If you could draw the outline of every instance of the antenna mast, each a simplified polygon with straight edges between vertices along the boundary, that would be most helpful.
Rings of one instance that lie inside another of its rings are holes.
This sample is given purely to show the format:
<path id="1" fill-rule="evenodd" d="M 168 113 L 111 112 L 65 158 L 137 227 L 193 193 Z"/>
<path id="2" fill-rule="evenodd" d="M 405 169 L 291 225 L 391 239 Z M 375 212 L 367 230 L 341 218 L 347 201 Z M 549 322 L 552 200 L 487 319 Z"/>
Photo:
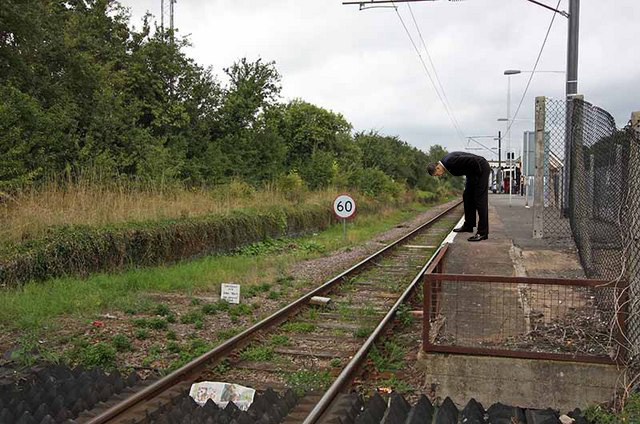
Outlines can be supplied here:
<path id="1" fill-rule="evenodd" d="M 168 31 L 170 38 L 171 42 L 173 42 L 174 36 L 174 5 L 176 2 L 176 0 L 161 0 L 161 29 L 164 36 L 165 32 L 165 21 L 168 25 Z"/>

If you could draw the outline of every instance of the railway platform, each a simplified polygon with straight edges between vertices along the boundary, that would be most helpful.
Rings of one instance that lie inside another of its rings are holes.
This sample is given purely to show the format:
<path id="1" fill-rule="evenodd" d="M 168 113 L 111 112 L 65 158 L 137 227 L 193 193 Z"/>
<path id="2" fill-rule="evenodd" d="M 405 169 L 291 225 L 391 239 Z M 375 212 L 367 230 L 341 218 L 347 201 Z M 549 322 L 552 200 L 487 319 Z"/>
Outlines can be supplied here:
<path id="1" fill-rule="evenodd" d="M 621 378 L 621 372 L 616 365 L 610 364 L 476 355 L 455 353 L 421 352 L 417 363 L 425 374 L 424 389 L 431 392 L 431 397 L 442 399 L 449 395 L 459 406 L 473 398 L 484 404 L 499 402 L 530 408 L 552 408 L 567 410 L 577 407 L 583 408 L 595 402 L 605 402 L 610 400 Z M 585 278 L 573 243 L 533 239 L 533 208 L 526 208 L 524 197 L 501 195 L 489 195 L 490 234 L 488 240 L 473 243 L 466 240 L 472 233 L 452 233 L 449 238 L 451 243 L 443 271 L 447 274 L 463 274 L 574 279 Z M 535 289 L 523 290 L 522 285 L 493 284 L 470 284 L 464 289 L 449 283 L 449 290 L 458 290 L 448 298 L 446 286 L 442 290 L 443 330 L 464 339 L 486 344 L 492 334 L 503 344 L 527 337 L 539 328 L 551 328 L 555 321 L 546 318 L 552 313 L 554 317 L 569 318 L 574 311 L 584 309 L 588 301 L 586 288 L 561 287 L 536 300 Z M 572 305 L 564 309 L 563 299 L 568 299 L 570 294 Z M 517 305 L 512 312 L 508 311 L 510 305 Z M 566 346 L 570 341 L 559 340 Z M 472 313 L 465 318 L 465 310 Z"/>

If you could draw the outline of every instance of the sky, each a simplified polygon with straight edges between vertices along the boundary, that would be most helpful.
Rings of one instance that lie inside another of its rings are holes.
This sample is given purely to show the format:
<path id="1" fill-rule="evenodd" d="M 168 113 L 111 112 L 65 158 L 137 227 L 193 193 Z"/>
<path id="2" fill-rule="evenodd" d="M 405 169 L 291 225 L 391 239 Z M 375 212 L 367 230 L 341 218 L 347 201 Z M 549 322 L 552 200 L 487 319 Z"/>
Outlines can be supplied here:
<path id="1" fill-rule="evenodd" d="M 522 98 L 522 106 L 512 126 L 510 137 L 504 137 L 507 124 L 496 120 L 507 116 L 508 77 L 503 75 L 505 69 L 532 70 L 553 15 L 551 11 L 524 0 L 504 0 L 428 1 L 397 5 L 397 12 L 393 7 L 359 10 L 358 6 L 342 5 L 340 0 L 179 0 L 175 5 L 175 25 L 180 35 L 188 36 L 193 45 L 186 53 L 202 66 L 209 66 L 223 82 L 223 69 L 243 57 L 273 61 L 282 76 L 282 101 L 299 98 L 344 115 L 357 131 L 374 130 L 386 135 L 393 135 L 423 150 L 437 143 L 450 150 L 482 149 L 468 151 L 493 159 L 496 155 L 465 137 L 475 136 L 489 148 L 496 148 L 498 130 L 503 132 L 503 152 L 509 147 L 519 153 L 524 131 L 532 129 L 535 96 L 564 97 L 565 74 L 536 72 L 525 96 L 524 91 L 530 73 L 511 76 L 511 116 Z M 640 109 L 640 61 L 638 55 L 640 0 L 582 0 L 580 14 L 578 90 L 590 102 L 610 112 L 619 127 L 626 125 L 632 111 Z M 567 19 L 557 14 L 537 68 L 541 71 L 566 71 Z M 160 20 L 161 0 L 120 0 L 131 12 L 133 25 L 139 28 L 143 14 L 149 12 Z M 439 80 L 444 90 L 439 99 L 403 26 L 403 22 L 418 47 L 436 87 Z M 422 45 L 418 28 L 435 68 L 435 72 Z M 568 11 L 568 0 L 561 0 L 559 8 Z M 540 0 L 555 7 L 558 0 Z M 451 114 L 447 114 L 443 101 L 448 103 Z"/>

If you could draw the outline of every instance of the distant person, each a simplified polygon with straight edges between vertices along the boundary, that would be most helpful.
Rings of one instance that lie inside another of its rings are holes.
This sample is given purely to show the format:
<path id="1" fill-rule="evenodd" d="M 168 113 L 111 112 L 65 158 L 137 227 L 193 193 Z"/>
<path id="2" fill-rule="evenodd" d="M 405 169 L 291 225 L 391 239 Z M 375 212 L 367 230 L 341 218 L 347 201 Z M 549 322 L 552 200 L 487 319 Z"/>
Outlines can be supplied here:
<path id="1" fill-rule="evenodd" d="M 451 152 L 446 155 L 438 162 L 433 162 L 428 165 L 427 170 L 431 176 L 443 176 L 446 171 L 455 176 L 466 175 L 466 183 L 463 195 L 465 221 L 462 227 L 452 230 L 456 232 L 472 232 L 476 224 L 476 210 L 479 218 L 476 234 L 467 240 L 475 242 L 488 239 L 489 228 L 488 217 L 488 190 L 491 171 L 489 163 L 483 157 L 464 152 Z"/>

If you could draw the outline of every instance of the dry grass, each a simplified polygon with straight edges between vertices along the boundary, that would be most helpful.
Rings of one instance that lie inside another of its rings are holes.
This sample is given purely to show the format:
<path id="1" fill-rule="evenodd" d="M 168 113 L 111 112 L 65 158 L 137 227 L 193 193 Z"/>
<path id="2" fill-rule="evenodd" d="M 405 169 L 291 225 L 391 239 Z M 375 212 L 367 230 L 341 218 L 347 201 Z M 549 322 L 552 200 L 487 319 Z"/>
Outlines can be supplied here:
<path id="1" fill-rule="evenodd" d="M 101 226 L 119 222 L 142 221 L 166 218 L 189 217 L 228 212 L 240 208 L 261 208 L 277 205 L 289 205 L 295 203 L 290 194 L 281 192 L 271 185 L 257 191 L 243 182 L 235 182 L 212 189 L 199 188 L 193 189 L 175 185 L 167 186 L 135 184 L 130 182 L 118 183 L 97 183 L 89 178 L 78 181 L 51 181 L 38 188 L 28 188 L 11 195 L 0 196 L 0 243 L 12 242 L 39 237 L 48 227 L 63 225 L 81 225 Z M 303 192 L 297 200 L 306 203 L 330 202 L 336 194 L 335 189 L 315 192 Z"/>

